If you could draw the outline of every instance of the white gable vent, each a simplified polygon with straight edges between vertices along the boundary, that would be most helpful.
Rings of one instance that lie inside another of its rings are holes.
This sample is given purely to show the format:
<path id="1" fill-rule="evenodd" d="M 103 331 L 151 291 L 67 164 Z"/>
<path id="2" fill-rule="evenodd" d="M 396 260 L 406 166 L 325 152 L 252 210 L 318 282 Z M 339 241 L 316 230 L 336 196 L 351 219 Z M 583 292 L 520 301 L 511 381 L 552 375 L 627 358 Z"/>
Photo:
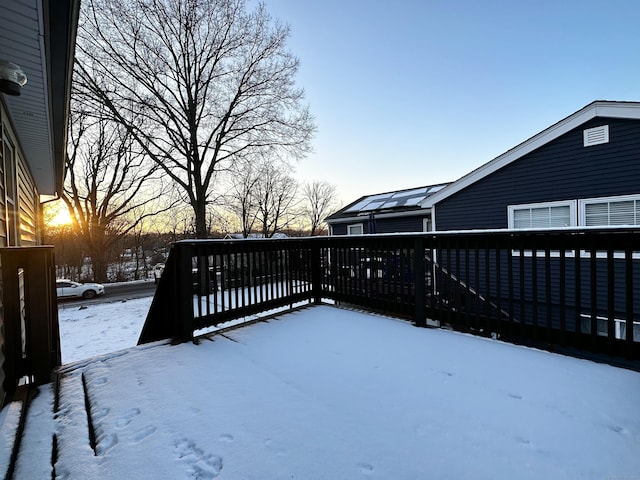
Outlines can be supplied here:
<path id="1" fill-rule="evenodd" d="M 591 146 L 610 142 L 609 141 L 609 125 L 604 125 L 602 126 L 596 127 L 584 130 L 583 134 L 584 142 L 584 147 Z"/>

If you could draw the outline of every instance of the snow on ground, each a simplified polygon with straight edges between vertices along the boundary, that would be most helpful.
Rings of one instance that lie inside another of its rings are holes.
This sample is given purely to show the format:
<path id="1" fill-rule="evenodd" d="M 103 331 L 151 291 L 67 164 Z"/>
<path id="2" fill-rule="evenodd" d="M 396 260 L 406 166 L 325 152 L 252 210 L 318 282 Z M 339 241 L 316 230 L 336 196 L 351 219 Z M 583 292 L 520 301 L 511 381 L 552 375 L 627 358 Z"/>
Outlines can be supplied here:
<path id="1" fill-rule="evenodd" d="M 199 344 L 157 345 L 134 348 L 65 367 L 61 386 L 60 413 L 53 426 L 42 425 L 43 432 L 53 428 L 58 436 L 57 477 L 75 478 L 322 479 L 382 478 L 387 479 L 586 479 L 637 478 L 640 471 L 640 415 L 638 408 L 640 373 L 443 330 L 418 329 L 405 322 L 321 305 L 203 340 Z M 96 306 L 92 315 L 74 321 L 84 331 L 76 337 L 83 346 L 102 339 L 93 336 L 118 329 L 133 312 L 132 302 L 125 302 L 121 313 L 107 306 L 108 317 L 98 321 L 100 309 Z M 85 377 L 97 439 L 96 453 L 89 447 L 81 377 Z M 30 478 L 33 462 L 19 462 L 19 478 Z M 70 339 L 63 344 L 76 351 Z M 29 427 L 38 430 L 37 418 Z"/>
<path id="2" fill-rule="evenodd" d="M 122 302 L 92 304 L 80 306 L 60 303 L 58 312 L 59 320 L 62 363 L 68 363 L 131 347 L 136 345 L 153 298 L 151 297 L 129 300 Z"/>

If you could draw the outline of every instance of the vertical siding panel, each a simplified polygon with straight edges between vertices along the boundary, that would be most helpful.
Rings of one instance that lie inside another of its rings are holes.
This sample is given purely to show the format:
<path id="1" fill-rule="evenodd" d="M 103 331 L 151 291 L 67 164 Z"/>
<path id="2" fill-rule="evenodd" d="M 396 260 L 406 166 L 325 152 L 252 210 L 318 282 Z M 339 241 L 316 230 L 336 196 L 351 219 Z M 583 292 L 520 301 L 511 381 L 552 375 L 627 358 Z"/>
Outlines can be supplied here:
<path id="1" fill-rule="evenodd" d="M 4 171 L 4 134 L 3 121 L 5 117 L 5 113 L 0 104 L 0 247 L 7 246 L 6 212 L 6 189 Z"/>
<path id="2" fill-rule="evenodd" d="M 21 240 L 21 246 L 33 246 L 37 244 L 37 201 L 35 193 L 35 186 L 27 167 L 21 157 L 22 156 L 18 156 L 17 168 L 18 180 L 17 184 L 18 190 L 17 206 L 18 210 Z"/>

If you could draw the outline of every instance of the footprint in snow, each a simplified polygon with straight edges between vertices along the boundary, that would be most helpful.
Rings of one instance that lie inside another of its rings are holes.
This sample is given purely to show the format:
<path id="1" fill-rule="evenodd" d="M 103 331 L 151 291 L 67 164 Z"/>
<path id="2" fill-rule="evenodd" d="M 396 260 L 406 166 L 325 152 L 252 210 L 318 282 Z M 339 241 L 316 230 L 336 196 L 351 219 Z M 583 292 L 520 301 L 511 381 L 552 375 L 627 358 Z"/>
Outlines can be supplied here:
<path id="1" fill-rule="evenodd" d="M 523 398 L 522 396 L 517 394 L 513 394 L 509 393 L 508 396 L 511 398 L 519 400 L 522 400 Z"/>
<path id="2" fill-rule="evenodd" d="M 93 409 L 91 413 L 94 421 L 98 421 L 106 417 L 110 410 L 106 407 L 102 408 L 99 408 L 94 410 Z"/>
<path id="3" fill-rule="evenodd" d="M 607 425 L 607 428 L 615 433 L 624 434 L 626 433 L 626 430 L 622 427 L 615 425 Z"/>
<path id="4" fill-rule="evenodd" d="M 98 441 L 96 447 L 96 452 L 99 456 L 104 454 L 118 443 L 117 435 L 113 434 L 108 434 L 98 438 Z"/>
<path id="5" fill-rule="evenodd" d="M 358 468 L 359 466 L 360 472 L 364 475 L 369 475 L 373 474 L 374 468 L 373 466 L 367 463 L 361 462 L 362 463 L 358 463 Z"/>
<path id="6" fill-rule="evenodd" d="M 130 424 L 133 419 L 140 414 L 140 409 L 136 408 L 133 408 L 128 410 L 121 415 L 116 421 L 116 428 L 123 428 Z"/>
<path id="7" fill-rule="evenodd" d="M 276 454 L 276 456 L 286 456 L 287 452 L 284 450 L 278 447 L 271 438 L 267 438 L 264 443 L 265 447 Z"/>
<path id="8" fill-rule="evenodd" d="M 174 444 L 174 451 L 177 455 L 179 460 L 184 461 L 189 464 L 188 474 L 190 479 L 201 480 L 210 480 L 217 477 L 220 473 L 223 467 L 223 462 L 221 457 L 211 454 L 207 454 L 202 450 L 196 446 L 194 442 L 186 438 L 180 440 Z"/>
<path id="9" fill-rule="evenodd" d="M 230 443 L 234 441 L 234 437 L 232 435 L 228 434 L 227 434 L 220 435 L 219 440 L 219 441 L 223 442 Z"/>
<path id="10" fill-rule="evenodd" d="M 93 380 L 89 383 L 93 386 L 98 386 L 103 385 L 107 383 L 107 378 L 105 377 L 100 377 Z"/>
<path id="11" fill-rule="evenodd" d="M 144 440 L 150 436 L 156 431 L 156 427 L 151 425 L 146 427 L 145 427 L 133 434 L 132 438 L 133 442 L 131 442 L 135 444 L 139 443 Z"/>

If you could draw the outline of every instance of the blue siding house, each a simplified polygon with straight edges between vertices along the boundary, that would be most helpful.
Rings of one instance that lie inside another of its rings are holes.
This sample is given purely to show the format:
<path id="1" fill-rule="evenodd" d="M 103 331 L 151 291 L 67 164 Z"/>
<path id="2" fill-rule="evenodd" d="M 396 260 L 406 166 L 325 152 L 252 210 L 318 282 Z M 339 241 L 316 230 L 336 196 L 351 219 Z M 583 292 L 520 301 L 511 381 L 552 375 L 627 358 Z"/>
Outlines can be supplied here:
<path id="1" fill-rule="evenodd" d="M 421 202 L 421 207 L 430 210 L 434 219 L 434 230 L 503 229 L 581 227 L 640 225 L 640 103 L 597 101 L 590 104 L 458 180 Z"/>
<path id="2" fill-rule="evenodd" d="M 454 182 L 362 197 L 348 205 L 326 219 L 332 235 L 490 229 L 540 229 L 569 227 L 632 226 L 640 225 L 640 102 L 595 101 Z"/>
<path id="3" fill-rule="evenodd" d="M 436 232 L 482 230 L 554 231 L 565 229 L 632 229 L 640 226 L 640 102 L 595 101 L 452 183 L 438 186 L 406 210 L 396 208 L 385 217 L 379 209 L 389 199 L 388 194 L 363 197 L 327 219 L 333 235 L 411 231 L 432 231 Z M 449 298 L 466 297 L 464 305 L 456 307 L 469 313 L 482 315 L 498 308 L 500 293 L 511 291 L 516 298 L 527 298 L 526 302 L 513 306 L 516 314 L 498 313 L 518 322 L 535 322 L 543 311 L 551 329 L 564 322 L 573 330 L 606 336 L 608 328 L 614 328 L 615 339 L 625 338 L 626 312 L 633 312 L 633 342 L 640 341 L 640 256 L 634 245 L 631 265 L 625 262 L 625 252 L 616 252 L 608 259 L 605 251 L 588 252 L 569 250 L 502 250 L 488 258 L 481 254 L 455 250 L 434 252 L 431 267 L 436 274 L 435 282 L 440 295 Z M 505 283 L 507 278 L 528 278 L 514 284 Z M 617 286 L 612 291 L 601 288 L 608 282 Z M 417 219 L 423 221 L 426 228 L 420 229 Z M 547 271 L 548 278 L 535 274 Z M 628 296 L 629 285 L 634 290 Z"/>

